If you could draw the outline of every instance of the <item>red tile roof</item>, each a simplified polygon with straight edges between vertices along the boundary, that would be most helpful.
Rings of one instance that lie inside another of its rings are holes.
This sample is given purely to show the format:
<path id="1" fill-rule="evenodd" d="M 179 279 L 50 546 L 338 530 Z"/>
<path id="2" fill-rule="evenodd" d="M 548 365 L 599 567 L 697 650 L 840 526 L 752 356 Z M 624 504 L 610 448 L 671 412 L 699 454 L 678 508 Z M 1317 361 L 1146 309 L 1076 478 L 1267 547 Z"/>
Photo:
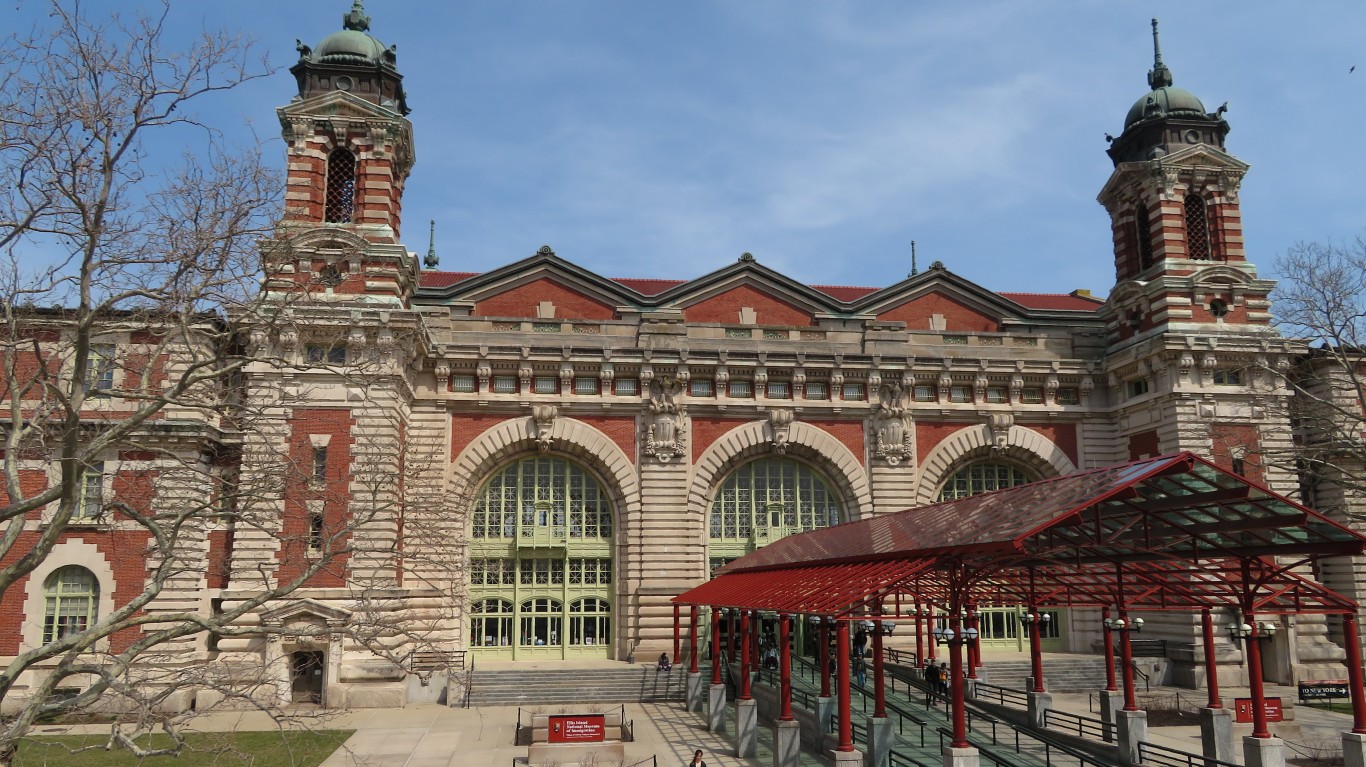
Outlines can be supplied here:
<path id="1" fill-rule="evenodd" d="M 687 280 L 656 279 L 650 278 L 614 278 L 613 281 L 645 295 L 650 296 L 658 295 L 672 288 L 685 283 Z"/>
<path id="2" fill-rule="evenodd" d="M 1048 310 L 1096 311 L 1104 302 L 1101 298 L 1086 297 L 1070 294 L 1049 294 L 1027 293 L 1001 292 L 999 295 L 1031 309 Z"/>
<path id="3" fill-rule="evenodd" d="M 420 288 L 444 288 L 479 274 L 474 272 L 455 272 L 425 271 L 420 274 Z"/>
<path id="4" fill-rule="evenodd" d="M 881 289 L 880 288 L 866 287 L 842 286 L 812 285 L 810 287 L 838 300 L 846 302 L 851 302 L 868 295 Z"/>

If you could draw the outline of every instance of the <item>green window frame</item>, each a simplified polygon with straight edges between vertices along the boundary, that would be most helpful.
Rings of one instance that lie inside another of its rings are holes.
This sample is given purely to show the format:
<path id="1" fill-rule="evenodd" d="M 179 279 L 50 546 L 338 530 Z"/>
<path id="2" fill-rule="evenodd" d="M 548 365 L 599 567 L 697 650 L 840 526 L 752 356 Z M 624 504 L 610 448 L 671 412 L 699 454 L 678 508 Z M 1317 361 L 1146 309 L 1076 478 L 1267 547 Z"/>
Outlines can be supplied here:
<path id="1" fill-rule="evenodd" d="M 97 621 L 99 594 L 98 580 L 91 571 L 83 567 L 73 565 L 60 568 L 49 575 L 44 584 L 45 606 L 42 643 L 47 644 L 84 631 Z"/>
<path id="2" fill-rule="evenodd" d="M 614 533 L 610 500 L 597 480 L 580 467 L 561 458 L 536 456 L 522 459 L 506 467 L 488 480 L 474 505 L 471 534 L 474 539 L 516 539 L 520 531 L 529 536 L 536 527 L 550 527 L 567 532 L 568 537 L 576 539 L 610 539 Z"/>
<path id="3" fill-rule="evenodd" d="M 1014 464 L 995 461 L 982 461 L 967 465 L 954 473 L 945 481 L 939 492 L 937 502 L 949 501 L 1024 484 L 1035 480 L 1025 470 Z"/>
<path id="4" fill-rule="evenodd" d="M 575 600 L 570 603 L 569 614 L 570 629 L 569 636 L 569 644 L 575 646 L 586 646 L 599 645 L 610 641 L 611 633 L 611 603 L 605 599 L 589 597 Z"/>
<path id="5" fill-rule="evenodd" d="M 513 604 L 510 600 L 493 598 L 475 600 L 471 609 L 471 644 L 476 646 L 497 647 L 511 646 L 513 638 Z"/>
<path id="6" fill-rule="evenodd" d="M 79 494 L 77 505 L 72 517 L 73 521 L 86 521 L 98 518 L 103 506 L 105 470 L 105 463 L 100 460 L 87 464 L 81 471 Z"/>
<path id="7" fill-rule="evenodd" d="M 564 614 L 563 603 L 558 599 L 539 597 L 523 601 L 519 609 L 519 644 L 525 647 L 538 646 L 558 647 L 563 639 L 563 624 Z"/>

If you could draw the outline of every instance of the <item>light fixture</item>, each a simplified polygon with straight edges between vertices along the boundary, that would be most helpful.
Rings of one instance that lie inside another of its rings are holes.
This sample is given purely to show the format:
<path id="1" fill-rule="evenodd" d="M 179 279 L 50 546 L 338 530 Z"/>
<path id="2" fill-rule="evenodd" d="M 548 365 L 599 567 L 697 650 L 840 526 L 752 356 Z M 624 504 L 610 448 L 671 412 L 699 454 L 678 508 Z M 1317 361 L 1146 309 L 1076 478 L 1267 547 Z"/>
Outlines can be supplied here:
<path id="1" fill-rule="evenodd" d="M 1109 629 L 1113 631 L 1123 631 L 1127 630 L 1134 633 L 1140 632 L 1145 622 L 1143 618 L 1136 617 L 1131 620 L 1126 622 L 1124 618 L 1108 618 L 1104 620 L 1104 625 Z"/>
<path id="2" fill-rule="evenodd" d="M 896 628 L 896 624 L 889 620 L 881 620 L 881 631 L 884 636 L 891 636 Z"/>
<path id="3" fill-rule="evenodd" d="M 953 630 L 942 626 L 938 626 L 933 629 L 932 634 L 936 644 L 944 644 L 954 641 L 956 635 Z"/>
<path id="4" fill-rule="evenodd" d="M 1253 637 L 1253 626 L 1246 623 L 1228 623 L 1228 630 L 1231 637 L 1236 640 L 1247 640 L 1255 638 L 1265 640 L 1271 639 L 1280 627 L 1275 622 L 1259 622 L 1257 626 L 1257 636 Z"/>
<path id="5" fill-rule="evenodd" d="M 1037 622 L 1045 624 L 1051 621 L 1051 614 L 1046 612 L 1034 613 L 1025 612 L 1020 615 L 1021 622 L 1027 625 Z"/>
<path id="6" fill-rule="evenodd" d="M 818 615 L 810 615 L 808 618 L 808 622 L 811 624 L 812 628 L 819 628 L 822 621 L 822 617 Z"/>
<path id="7" fill-rule="evenodd" d="M 968 642 L 975 642 L 979 636 L 979 630 L 973 627 L 964 628 L 964 639 Z"/>
<path id="8" fill-rule="evenodd" d="M 870 633 L 875 629 L 875 624 L 870 620 L 865 620 L 860 623 L 860 627 L 866 632 Z"/>

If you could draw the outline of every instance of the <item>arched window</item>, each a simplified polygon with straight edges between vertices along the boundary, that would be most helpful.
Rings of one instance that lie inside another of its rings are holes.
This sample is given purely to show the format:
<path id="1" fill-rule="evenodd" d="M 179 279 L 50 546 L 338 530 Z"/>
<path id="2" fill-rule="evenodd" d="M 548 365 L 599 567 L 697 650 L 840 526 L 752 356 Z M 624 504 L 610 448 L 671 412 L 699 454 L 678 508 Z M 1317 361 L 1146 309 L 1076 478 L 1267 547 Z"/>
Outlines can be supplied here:
<path id="1" fill-rule="evenodd" d="M 346 149 L 338 147 L 328 154 L 324 221 L 330 223 L 352 223 L 355 214 L 356 166 L 355 156 Z"/>
<path id="2" fill-rule="evenodd" d="M 477 599 L 472 606 L 471 636 L 470 643 L 475 646 L 496 647 L 506 647 L 512 644 L 513 603 L 506 599 Z"/>
<path id="3" fill-rule="evenodd" d="M 563 603 L 558 600 L 549 598 L 536 598 L 523 601 L 520 606 L 519 644 L 526 646 L 559 646 L 562 641 Z"/>
<path id="4" fill-rule="evenodd" d="M 611 605 L 608 600 L 596 598 L 586 598 L 576 600 L 570 603 L 570 624 L 569 645 L 600 645 L 609 640 L 610 635 Z"/>
<path id="5" fill-rule="evenodd" d="M 1184 203 L 1187 234 L 1188 258 L 1196 260 L 1209 260 L 1211 256 L 1210 238 L 1206 200 L 1198 194 L 1190 194 L 1185 197 Z"/>
<path id="6" fill-rule="evenodd" d="M 80 566 L 65 566 L 53 572 L 45 581 L 45 612 L 43 632 L 43 644 L 50 643 L 85 630 L 97 620 L 99 593 L 98 581 L 90 571 Z"/>
<path id="7" fill-rule="evenodd" d="M 787 535 L 836 525 L 843 521 L 843 513 L 837 498 L 825 480 L 812 467 L 791 459 L 775 458 L 757 460 L 739 467 L 725 479 L 712 500 L 709 518 L 709 553 L 712 569 Z"/>
<path id="8" fill-rule="evenodd" d="M 472 522 L 472 537 L 480 538 L 528 539 L 542 532 L 557 538 L 588 539 L 611 539 L 613 523 L 609 499 L 600 484 L 583 469 L 562 459 L 550 457 L 530 457 L 514 463 L 492 477 L 484 486 L 475 504 Z"/>
<path id="9" fill-rule="evenodd" d="M 1137 204 L 1136 213 L 1135 233 L 1137 239 L 1140 270 L 1145 270 L 1153 265 L 1153 250 L 1151 226 L 1147 204 L 1141 201 Z"/>
<path id="10" fill-rule="evenodd" d="M 971 464 L 957 471 L 945 482 L 940 491 L 938 501 L 954 500 L 978 494 L 1012 487 L 1030 482 L 1033 479 L 1020 468 L 1012 464 L 992 461 L 984 461 Z"/>

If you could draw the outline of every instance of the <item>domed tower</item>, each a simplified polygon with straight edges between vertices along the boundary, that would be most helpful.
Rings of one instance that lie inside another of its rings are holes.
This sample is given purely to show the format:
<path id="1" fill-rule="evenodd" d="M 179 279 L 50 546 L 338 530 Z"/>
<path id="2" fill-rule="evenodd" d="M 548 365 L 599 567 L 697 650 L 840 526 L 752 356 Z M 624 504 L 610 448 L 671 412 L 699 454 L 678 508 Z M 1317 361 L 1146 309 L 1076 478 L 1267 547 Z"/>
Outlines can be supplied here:
<path id="1" fill-rule="evenodd" d="M 1175 324 L 1267 324 L 1269 318 L 1266 296 L 1271 284 L 1256 280 L 1254 268 L 1246 262 L 1237 192 L 1249 166 L 1226 151 L 1226 104 L 1209 113 L 1196 95 L 1174 85 L 1173 73 L 1162 60 L 1157 19 L 1153 19 L 1154 64 L 1148 75 L 1149 91 L 1132 104 L 1119 137 L 1110 137 L 1109 155 L 1116 168 L 1098 198 L 1111 217 L 1117 286 L 1111 299 L 1110 341 L 1118 341 Z"/>
<path id="2" fill-rule="evenodd" d="M 411 295 L 417 280 L 417 261 L 399 244 L 403 189 L 414 160 L 412 129 L 395 48 L 386 46 L 369 33 L 371 20 L 359 0 L 343 15 L 342 28 L 312 47 L 298 41 L 299 60 L 290 70 L 297 82 L 298 94 L 288 105 L 277 110 L 287 145 L 287 181 L 284 216 L 272 252 L 282 262 L 279 271 L 272 270 L 271 291 L 306 286 L 310 294 L 339 299 L 359 299 L 371 302 L 404 303 Z"/>

